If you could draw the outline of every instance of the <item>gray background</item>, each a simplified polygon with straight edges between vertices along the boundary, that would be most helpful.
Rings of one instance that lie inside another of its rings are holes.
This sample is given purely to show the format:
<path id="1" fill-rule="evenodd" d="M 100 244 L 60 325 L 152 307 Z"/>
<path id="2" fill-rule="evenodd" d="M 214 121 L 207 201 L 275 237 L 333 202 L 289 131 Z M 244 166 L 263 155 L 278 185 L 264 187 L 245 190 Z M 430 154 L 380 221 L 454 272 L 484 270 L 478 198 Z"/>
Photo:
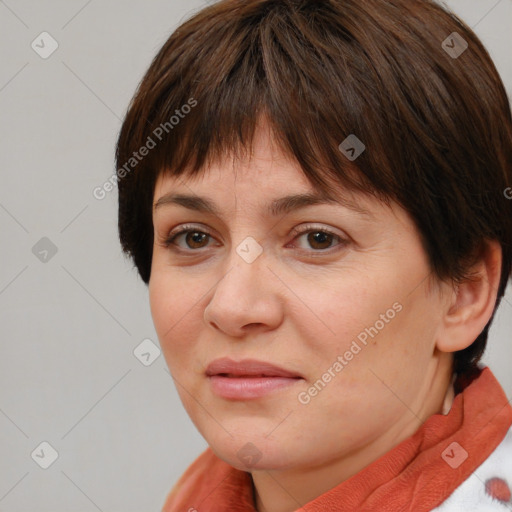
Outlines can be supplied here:
<path id="1" fill-rule="evenodd" d="M 114 145 L 127 105 L 152 57 L 179 23 L 206 4 L 200 0 L 108 1 L 48 1 L 10 0 L 0 3 L 1 70 L 0 75 L 1 142 L 0 234 L 1 238 L 0 291 L 0 318 L 2 346 L 0 365 L 0 511 L 125 512 L 159 510 L 176 479 L 207 445 L 184 412 L 162 356 L 155 358 L 155 347 L 146 357 L 148 367 L 134 356 L 134 349 L 146 338 L 159 346 L 150 315 L 147 290 L 121 252 L 117 237 L 117 188 L 101 200 L 94 199 L 92 191 L 114 173 Z M 491 53 L 511 96 L 512 86 L 512 0 L 454 0 L 447 3 L 475 30 Z M 510 289 L 493 325 L 486 359 L 508 394 L 512 396 L 511 356 L 512 296 Z M 46 30 L 60 45 L 53 54 L 44 60 L 30 46 Z M 58 452 L 58 457 L 47 470 L 39 466 L 52 457 L 45 440 Z"/>

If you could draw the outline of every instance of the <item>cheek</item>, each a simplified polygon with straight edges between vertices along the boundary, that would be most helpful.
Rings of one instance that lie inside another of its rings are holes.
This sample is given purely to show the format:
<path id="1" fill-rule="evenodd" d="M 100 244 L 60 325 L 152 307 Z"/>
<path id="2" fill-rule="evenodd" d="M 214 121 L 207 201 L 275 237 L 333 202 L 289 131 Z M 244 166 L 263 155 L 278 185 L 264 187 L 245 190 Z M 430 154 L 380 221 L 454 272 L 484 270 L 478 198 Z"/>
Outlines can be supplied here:
<path id="1" fill-rule="evenodd" d="M 306 306 L 299 301 L 295 301 L 297 309 L 293 312 L 294 322 L 298 324 L 303 351 L 306 347 L 310 380 L 315 381 L 331 369 L 343 373 L 343 378 L 334 378 L 336 382 L 324 396 L 323 401 L 332 399 L 335 406 L 339 391 L 349 386 L 354 397 L 367 395 L 372 384 L 378 389 L 373 391 L 373 396 L 383 400 L 386 396 L 386 390 L 374 374 L 381 376 L 388 381 L 403 382 L 414 372 L 413 368 L 423 365 L 429 356 L 433 327 L 426 325 L 418 332 L 418 318 L 424 318 L 422 312 L 428 312 L 428 300 L 421 296 L 421 289 L 414 295 L 408 294 L 407 284 L 415 279 L 397 279 L 392 268 L 385 272 L 372 274 L 371 278 L 367 276 L 348 272 L 340 280 L 318 281 L 314 289 L 309 286 L 309 294 L 304 288 L 297 291 L 298 297 L 307 297 Z"/>
<path id="2" fill-rule="evenodd" d="M 164 334 L 172 325 L 172 321 L 171 317 L 174 311 L 173 306 L 172 292 L 167 287 L 164 276 L 159 276 L 159 274 L 152 271 L 149 286 L 149 300 L 151 313 L 154 325 L 161 343 L 165 340 L 162 339 Z"/>
<path id="3" fill-rule="evenodd" d="M 196 320 L 200 305 L 199 300 L 204 292 L 195 289 L 188 284 L 178 272 L 156 272 L 152 275 L 149 285 L 149 298 L 151 313 L 154 325 L 163 349 L 177 351 L 182 344 L 186 343 L 190 346 L 194 340 L 194 336 L 190 329 L 201 324 Z"/>
<path id="4" fill-rule="evenodd" d="M 297 291 L 297 296 L 307 298 L 302 302 L 294 298 L 294 318 L 301 324 L 303 333 L 309 333 L 304 337 L 317 345 L 322 341 L 322 346 L 330 350 L 345 351 L 360 333 L 364 339 L 365 329 L 371 327 L 377 322 L 379 327 L 383 330 L 381 315 L 390 310 L 385 319 L 399 316 L 393 308 L 393 304 L 399 294 L 395 290 L 388 276 L 374 276 L 371 280 L 366 276 L 347 273 L 342 277 L 321 279 L 316 282 L 314 289 L 310 286 Z"/>

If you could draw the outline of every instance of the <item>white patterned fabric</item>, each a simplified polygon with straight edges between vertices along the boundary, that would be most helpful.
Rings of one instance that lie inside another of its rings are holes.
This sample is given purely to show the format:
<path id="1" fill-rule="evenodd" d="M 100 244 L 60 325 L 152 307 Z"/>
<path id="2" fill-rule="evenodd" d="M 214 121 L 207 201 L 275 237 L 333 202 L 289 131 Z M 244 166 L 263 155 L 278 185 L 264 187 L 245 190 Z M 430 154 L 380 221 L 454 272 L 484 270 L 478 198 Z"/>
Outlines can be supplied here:
<path id="1" fill-rule="evenodd" d="M 487 459 L 473 472 L 471 476 L 458 487 L 440 506 L 432 510 L 436 512 L 512 512 L 512 501 L 511 497 L 512 481 L 512 426 L 504 439 Z"/>

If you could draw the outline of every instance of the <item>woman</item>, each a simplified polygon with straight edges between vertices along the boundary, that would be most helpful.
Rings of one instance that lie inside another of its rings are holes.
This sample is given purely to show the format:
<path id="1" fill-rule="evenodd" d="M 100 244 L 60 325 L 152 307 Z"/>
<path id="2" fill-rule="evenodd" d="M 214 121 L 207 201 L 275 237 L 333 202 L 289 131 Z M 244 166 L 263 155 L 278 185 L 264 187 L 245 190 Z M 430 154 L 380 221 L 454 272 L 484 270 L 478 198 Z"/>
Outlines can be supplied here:
<path id="1" fill-rule="evenodd" d="M 139 86 L 123 124 L 117 146 L 120 241 L 149 289 L 151 312 L 165 358 L 187 413 L 210 446 L 187 470 L 169 494 L 162 511 L 352 511 L 503 510 L 511 506 L 512 471 L 504 465 L 512 456 L 512 407 L 491 370 L 480 363 L 494 314 L 505 292 L 512 266 L 512 203 L 504 193 L 512 184 L 512 121 L 507 95 L 492 61 L 476 35 L 454 15 L 428 0 L 223 0 L 196 13 L 173 33 L 154 59 Z"/>

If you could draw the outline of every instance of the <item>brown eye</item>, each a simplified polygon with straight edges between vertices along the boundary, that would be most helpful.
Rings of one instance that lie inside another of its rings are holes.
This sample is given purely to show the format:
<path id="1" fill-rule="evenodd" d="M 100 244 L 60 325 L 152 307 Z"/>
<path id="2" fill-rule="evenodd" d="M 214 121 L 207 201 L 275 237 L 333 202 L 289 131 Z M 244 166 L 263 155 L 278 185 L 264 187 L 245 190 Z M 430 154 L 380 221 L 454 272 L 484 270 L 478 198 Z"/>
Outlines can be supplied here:
<path id="1" fill-rule="evenodd" d="M 299 248 L 310 253 L 322 253 L 333 252 L 328 250 L 339 246 L 344 247 L 348 242 L 347 240 L 325 228 L 318 228 L 312 229 L 307 225 L 307 229 L 295 232 L 295 240 L 305 240 L 306 243 L 298 244 Z M 333 244 L 334 240 L 338 240 L 338 244 Z"/>
<path id="2" fill-rule="evenodd" d="M 307 240 L 311 247 L 317 249 L 328 249 L 330 246 L 332 241 L 333 235 L 325 232 L 319 231 L 316 231 L 307 233 Z"/>
<path id="3" fill-rule="evenodd" d="M 176 233 L 171 233 L 168 238 L 164 242 L 164 246 L 169 247 L 172 245 L 176 245 L 179 250 L 187 251 L 188 250 L 198 250 L 208 246 L 207 242 L 211 236 L 210 234 L 196 229 L 192 229 L 188 226 L 184 226 L 184 228 Z M 181 237 L 183 238 L 185 245 L 181 245 L 175 242 Z"/>
<path id="4" fill-rule="evenodd" d="M 189 231 L 185 233 L 185 242 L 189 248 L 199 248 L 203 247 L 204 242 L 209 235 L 205 233 L 197 231 Z"/>

